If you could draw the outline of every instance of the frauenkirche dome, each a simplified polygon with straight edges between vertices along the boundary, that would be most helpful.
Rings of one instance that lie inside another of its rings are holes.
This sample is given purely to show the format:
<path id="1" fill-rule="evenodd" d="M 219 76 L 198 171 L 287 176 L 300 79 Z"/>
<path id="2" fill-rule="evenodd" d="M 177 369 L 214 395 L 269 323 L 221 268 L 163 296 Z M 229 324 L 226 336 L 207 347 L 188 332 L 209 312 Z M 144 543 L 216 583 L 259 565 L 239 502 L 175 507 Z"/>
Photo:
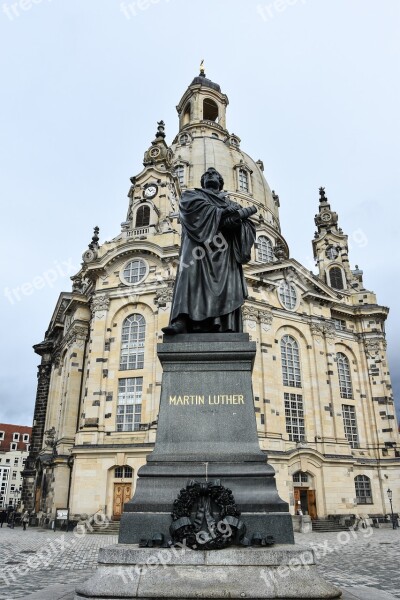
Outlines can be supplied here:
<path id="1" fill-rule="evenodd" d="M 174 161 L 179 177 L 179 167 L 181 167 L 180 183 L 183 188 L 199 187 L 201 176 L 209 166 L 214 166 L 224 178 L 224 188 L 234 200 L 245 206 L 252 204 L 258 208 L 258 217 L 277 232 L 280 232 L 279 217 L 279 198 L 270 188 L 263 174 L 263 164 L 261 160 L 255 161 L 240 148 L 240 138 L 226 129 L 226 108 L 229 102 L 227 96 L 222 93 L 219 85 L 206 78 L 202 70 L 199 76 L 195 77 L 183 95 L 177 107 L 179 118 L 179 132 L 175 138 L 171 147 L 174 154 Z"/>

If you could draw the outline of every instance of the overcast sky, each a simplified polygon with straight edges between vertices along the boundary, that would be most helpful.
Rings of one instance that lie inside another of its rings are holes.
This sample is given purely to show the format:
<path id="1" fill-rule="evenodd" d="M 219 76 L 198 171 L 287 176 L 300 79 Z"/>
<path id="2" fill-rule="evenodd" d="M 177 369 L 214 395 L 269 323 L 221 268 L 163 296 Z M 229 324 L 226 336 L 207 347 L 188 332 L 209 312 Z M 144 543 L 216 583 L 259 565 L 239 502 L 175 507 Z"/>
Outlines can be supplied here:
<path id="1" fill-rule="evenodd" d="M 205 58 L 206 73 L 228 96 L 227 128 L 241 137 L 243 150 L 264 162 L 267 181 L 280 194 L 282 231 L 288 241 L 292 257 L 313 269 L 311 241 L 315 230 L 313 219 L 318 207 L 318 188 L 322 185 L 350 241 L 350 263 L 363 269 L 365 287 L 377 292 L 379 303 L 392 308 L 387 325 L 388 349 L 392 379 L 398 398 L 400 390 L 400 362 L 398 350 L 400 311 L 397 291 L 399 220 L 400 1 L 396 0 L 185 0 L 8 0 L 0 2 L 1 87 L 0 102 L 0 170 L 2 279 L 0 293 L 3 341 L 1 345 L 0 422 L 31 425 L 35 398 L 37 357 L 31 347 L 42 340 L 60 292 L 71 290 L 70 275 L 77 271 L 95 225 L 99 225 L 101 242 L 117 235 L 127 212 L 129 177 L 141 171 L 143 154 L 154 136 L 157 119 L 166 121 L 167 143 L 171 143 L 178 126 L 175 107 Z"/>

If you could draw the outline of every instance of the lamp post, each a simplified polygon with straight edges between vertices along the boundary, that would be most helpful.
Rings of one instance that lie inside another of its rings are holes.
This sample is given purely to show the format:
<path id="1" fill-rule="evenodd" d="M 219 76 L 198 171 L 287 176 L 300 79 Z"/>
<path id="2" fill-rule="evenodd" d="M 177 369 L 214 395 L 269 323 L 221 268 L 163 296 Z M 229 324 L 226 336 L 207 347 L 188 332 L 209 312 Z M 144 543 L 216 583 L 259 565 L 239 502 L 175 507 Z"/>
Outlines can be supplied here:
<path id="1" fill-rule="evenodd" d="M 388 487 L 387 494 L 390 503 L 391 511 L 392 525 L 393 529 L 396 529 L 397 526 L 395 522 L 393 510 L 392 499 L 393 491 L 389 488 Z"/>

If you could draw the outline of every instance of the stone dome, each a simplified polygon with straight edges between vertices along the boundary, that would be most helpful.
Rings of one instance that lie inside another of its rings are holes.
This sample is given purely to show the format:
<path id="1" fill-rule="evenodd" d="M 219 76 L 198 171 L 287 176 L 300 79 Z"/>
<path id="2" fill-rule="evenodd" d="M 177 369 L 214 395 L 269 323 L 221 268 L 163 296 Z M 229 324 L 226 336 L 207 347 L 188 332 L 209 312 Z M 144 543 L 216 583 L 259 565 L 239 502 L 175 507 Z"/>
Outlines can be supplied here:
<path id="1" fill-rule="evenodd" d="M 218 91 L 219 92 L 221 92 L 221 88 L 220 88 L 219 84 L 217 84 L 203 75 L 199 75 L 192 80 L 191 86 L 198 84 L 202 85 L 206 87 L 209 87 Z"/>
<path id="2" fill-rule="evenodd" d="M 280 231 L 279 220 L 279 199 L 271 190 L 263 174 L 263 163 L 259 160 L 255 161 L 240 148 L 240 137 L 230 133 L 226 127 L 226 108 L 229 103 L 227 96 L 220 91 L 220 86 L 201 75 L 194 79 L 182 97 L 177 107 L 179 118 L 179 131 L 171 146 L 173 154 L 173 165 L 181 169 L 180 182 L 182 189 L 200 187 L 200 178 L 207 168 L 214 167 L 220 172 L 224 180 L 224 188 L 234 200 L 245 206 L 253 204 L 258 208 L 259 215 L 273 228 Z"/>
<path id="3" fill-rule="evenodd" d="M 200 180 L 203 173 L 212 166 L 218 170 L 224 179 L 224 190 L 230 193 L 230 196 L 244 206 L 254 204 L 267 221 L 279 230 L 279 218 L 277 197 L 273 194 L 263 174 L 261 161 L 256 162 L 246 153 L 242 151 L 236 142 L 237 138 L 230 136 L 226 139 L 226 135 L 222 134 L 217 138 L 213 132 L 198 133 L 193 131 L 186 134 L 183 130 L 176 141 L 171 147 L 174 154 L 174 166 L 183 165 L 187 171 L 184 186 L 189 188 L 200 187 Z M 247 192 L 240 189 L 240 179 L 243 177 L 247 178 Z M 186 135 L 190 136 L 187 142 Z"/>

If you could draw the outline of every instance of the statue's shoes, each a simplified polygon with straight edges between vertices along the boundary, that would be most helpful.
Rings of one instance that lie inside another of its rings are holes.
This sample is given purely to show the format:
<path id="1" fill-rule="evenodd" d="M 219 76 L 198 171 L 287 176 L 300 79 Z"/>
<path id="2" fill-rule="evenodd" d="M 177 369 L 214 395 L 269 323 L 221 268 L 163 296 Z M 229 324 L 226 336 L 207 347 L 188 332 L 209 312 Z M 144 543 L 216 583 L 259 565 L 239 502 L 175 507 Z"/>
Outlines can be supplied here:
<path id="1" fill-rule="evenodd" d="M 179 320 L 166 327 L 162 328 L 162 332 L 166 335 L 175 335 L 185 333 L 187 332 L 186 322 Z"/>

